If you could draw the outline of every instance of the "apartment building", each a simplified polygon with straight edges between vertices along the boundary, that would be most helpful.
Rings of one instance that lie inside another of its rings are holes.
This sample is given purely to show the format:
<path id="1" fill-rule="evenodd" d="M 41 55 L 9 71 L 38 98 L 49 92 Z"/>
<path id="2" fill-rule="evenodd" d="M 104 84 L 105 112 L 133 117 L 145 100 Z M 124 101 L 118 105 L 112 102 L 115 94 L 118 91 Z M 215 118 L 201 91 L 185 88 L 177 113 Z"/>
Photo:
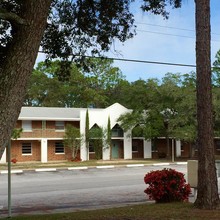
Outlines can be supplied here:
<path id="1" fill-rule="evenodd" d="M 11 158 L 15 159 L 19 162 L 34 161 L 41 161 L 42 163 L 46 163 L 52 161 L 71 160 L 71 152 L 69 148 L 64 147 L 63 140 L 66 125 L 70 124 L 80 129 L 81 134 L 85 135 L 86 114 L 87 108 L 65 108 L 43 107 L 22 107 L 17 123 L 16 128 L 22 128 L 23 130 L 19 138 L 11 141 Z M 137 137 L 137 138 L 131 137 L 131 131 L 124 132 L 117 120 L 120 115 L 125 113 L 131 111 L 118 103 L 116 103 L 104 109 L 88 108 L 89 118 L 89 128 L 91 129 L 95 126 L 106 129 L 107 127 L 109 117 L 110 119 L 112 138 L 112 159 L 123 159 L 146 158 L 152 158 L 152 150 L 151 141 L 144 140 L 144 138 Z M 93 159 L 94 155 L 92 148 L 87 148 L 85 142 L 83 142 L 80 147 L 79 156 L 82 161 Z M 110 160 L 110 149 L 103 147 L 102 158 L 104 160 Z M 4 152 L 1 162 L 2 163 L 6 162 L 6 152 Z"/>

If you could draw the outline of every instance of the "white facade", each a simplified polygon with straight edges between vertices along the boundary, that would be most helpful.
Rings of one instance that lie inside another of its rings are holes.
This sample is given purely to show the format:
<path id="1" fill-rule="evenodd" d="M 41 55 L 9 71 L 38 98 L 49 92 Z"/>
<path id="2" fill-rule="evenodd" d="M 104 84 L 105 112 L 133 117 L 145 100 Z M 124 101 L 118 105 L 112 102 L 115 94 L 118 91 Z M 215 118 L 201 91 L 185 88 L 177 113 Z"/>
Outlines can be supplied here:
<path id="1" fill-rule="evenodd" d="M 0 163 L 6 163 L 6 149 L 5 149 L 1 159 L 0 158 Z"/>
<path id="2" fill-rule="evenodd" d="M 116 103 L 104 109 L 96 109 L 90 108 L 88 109 L 89 119 L 89 129 L 91 129 L 95 124 L 99 126 L 100 128 L 107 129 L 108 122 L 108 118 L 110 118 L 111 130 L 117 123 L 118 125 L 117 119 L 118 119 L 120 115 L 124 114 L 132 110 L 129 110 L 123 106 L 117 103 Z M 124 159 L 132 159 L 131 140 L 131 138 L 127 138 L 126 133 L 123 138 L 124 148 Z M 87 109 L 83 109 L 80 113 L 80 128 L 81 134 L 85 134 L 86 119 L 86 115 Z M 89 152 L 88 154 L 88 149 L 86 149 L 85 142 L 81 147 L 80 151 L 81 153 L 81 158 L 82 160 L 86 160 L 90 159 L 88 158 Z M 110 149 L 105 147 L 103 149 L 103 160 L 109 160 L 110 158 Z"/>
<path id="3" fill-rule="evenodd" d="M 110 118 L 111 130 L 115 125 L 119 124 L 120 127 L 120 125 L 117 120 L 118 120 L 119 116 L 126 113 L 132 111 L 117 103 L 116 103 L 104 109 L 96 109 L 90 108 L 88 109 L 89 119 L 89 129 L 91 129 L 95 124 L 99 126 L 100 128 L 107 129 L 108 122 L 108 118 Z M 132 144 L 131 131 L 127 131 L 129 132 L 124 132 L 124 136 L 119 138 L 123 144 L 123 159 L 132 159 Z M 86 119 L 86 115 L 87 109 L 84 109 L 80 111 L 80 128 L 81 134 L 85 134 Z M 144 141 L 143 154 L 145 159 L 146 158 L 150 158 L 152 157 L 151 152 L 151 142 L 149 141 Z M 85 143 L 83 143 L 80 150 L 82 160 L 88 160 L 89 158 L 89 153 Z M 109 160 L 110 158 L 110 149 L 105 147 L 103 149 L 103 160 Z M 112 140 L 117 139 L 117 138 L 112 137 Z"/>

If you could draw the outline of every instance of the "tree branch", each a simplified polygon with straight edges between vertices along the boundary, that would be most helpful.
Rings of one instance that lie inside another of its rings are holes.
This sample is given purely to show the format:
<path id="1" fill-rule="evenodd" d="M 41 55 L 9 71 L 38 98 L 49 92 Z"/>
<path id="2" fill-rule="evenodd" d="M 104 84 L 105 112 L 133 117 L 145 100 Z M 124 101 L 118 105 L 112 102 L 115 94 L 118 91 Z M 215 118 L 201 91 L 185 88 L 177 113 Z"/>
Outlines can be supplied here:
<path id="1" fill-rule="evenodd" d="M 14 24 L 25 25 L 27 24 L 26 20 L 22 18 L 16 14 L 11 12 L 8 12 L 7 10 L 0 8 L 0 19 L 6 20 L 13 23 Z"/>

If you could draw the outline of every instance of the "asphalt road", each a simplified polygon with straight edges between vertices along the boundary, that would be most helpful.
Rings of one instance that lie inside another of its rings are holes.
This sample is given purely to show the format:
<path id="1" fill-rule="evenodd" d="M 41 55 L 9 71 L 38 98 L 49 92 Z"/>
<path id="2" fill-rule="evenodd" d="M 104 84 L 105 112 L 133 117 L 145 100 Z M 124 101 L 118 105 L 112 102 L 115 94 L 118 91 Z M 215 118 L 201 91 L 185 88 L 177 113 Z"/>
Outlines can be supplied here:
<path id="1" fill-rule="evenodd" d="M 12 215 L 26 214 L 60 212 L 64 212 L 80 210 L 120 206 L 127 204 L 131 204 L 144 203 L 148 201 L 145 193 L 144 192 L 146 186 L 143 180 L 145 174 L 152 170 L 162 169 L 166 167 L 173 168 L 181 172 L 186 173 L 186 165 L 172 165 L 168 166 L 155 166 L 133 167 L 122 167 L 109 169 L 104 169 L 90 168 L 86 170 L 73 170 L 69 171 L 65 170 L 59 170 L 55 172 L 25 172 L 21 174 L 12 174 Z M 7 184 L 7 174 L 2 174 L 0 177 L 0 216 L 7 216 L 8 211 L 7 208 L 8 193 Z"/>

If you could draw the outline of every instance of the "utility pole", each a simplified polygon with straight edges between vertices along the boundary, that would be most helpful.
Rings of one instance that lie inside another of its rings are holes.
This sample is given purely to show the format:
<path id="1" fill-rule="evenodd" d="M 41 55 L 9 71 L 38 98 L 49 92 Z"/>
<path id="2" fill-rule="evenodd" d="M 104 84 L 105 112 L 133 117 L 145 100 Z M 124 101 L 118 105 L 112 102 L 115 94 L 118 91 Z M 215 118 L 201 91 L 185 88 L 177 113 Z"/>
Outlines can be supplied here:
<path id="1" fill-rule="evenodd" d="M 8 144 L 7 154 L 8 166 L 8 217 L 11 218 L 11 139 Z"/>

